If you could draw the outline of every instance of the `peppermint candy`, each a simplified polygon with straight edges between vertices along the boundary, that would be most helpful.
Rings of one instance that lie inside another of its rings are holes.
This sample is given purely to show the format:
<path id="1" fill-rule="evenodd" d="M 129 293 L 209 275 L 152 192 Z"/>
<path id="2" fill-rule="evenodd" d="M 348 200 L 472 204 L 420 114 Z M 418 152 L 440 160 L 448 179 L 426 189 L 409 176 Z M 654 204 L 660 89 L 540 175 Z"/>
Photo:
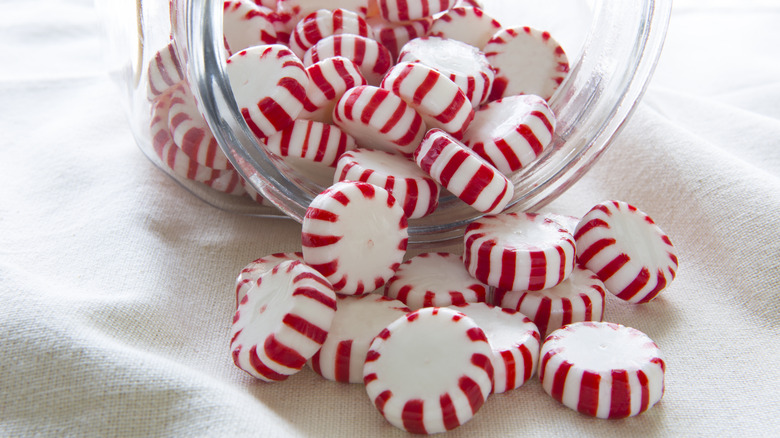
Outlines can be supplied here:
<path id="1" fill-rule="evenodd" d="M 311 13 L 298 22 L 289 40 L 289 47 L 298 57 L 303 58 L 307 50 L 325 37 L 338 34 L 353 34 L 373 39 L 373 34 L 364 17 L 350 10 L 337 8 L 335 9 L 321 9 Z"/>

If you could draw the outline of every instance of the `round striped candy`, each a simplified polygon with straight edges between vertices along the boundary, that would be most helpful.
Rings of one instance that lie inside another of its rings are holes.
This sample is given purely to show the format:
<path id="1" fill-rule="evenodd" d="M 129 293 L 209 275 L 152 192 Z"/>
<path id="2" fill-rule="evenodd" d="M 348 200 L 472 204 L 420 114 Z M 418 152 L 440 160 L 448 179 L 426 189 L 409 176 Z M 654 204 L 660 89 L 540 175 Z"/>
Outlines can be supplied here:
<path id="1" fill-rule="evenodd" d="M 206 121 L 197 107 L 196 100 L 188 87 L 177 87 L 173 92 L 170 103 L 168 125 L 172 138 L 178 147 L 193 160 L 203 166 L 219 170 L 233 169 L 232 165 L 224 154 Z"/>
<path id="2" fill-rule="evenodd" d="M 426 35 L 431 26 L 432 18 L 430 17 L 404 22 L 389 22 L 378 16 L 370 19 L 366 20 L 373 31 L 375 39 L 388 49 L 394 59 L 397 59 L 401 49 L 408 41 Z"/>
<path id="3" fill-rule="evenodd" d="M 577 259 L 579 263 L 591 270 L 604 282 L 606 289 L 619 298 L 632 303 L 645 303 L 654 299 L 675 277 L 678 266 L 676 251 L 669 238 L 648 215 L 632 205 L 622 201 L 606 201 L 593 207 L 581 220 L 574 234 L 577 246 Z"/>
<path id="4" fill-rule="evenodd" d="M 366 392 L 378 410 L 390 424 L 404 431 L 423 434 L 431 434 L 451 430 L 469 421 L 480 409 L 492 390 L 493 369 L 491 361 L 492 351 L 484 332 L 472 319 L 450 308 L 427 307 L 408 314 L 394 321 L 374 339 L 367 354 L 363 372 Z"/>
<path id="5" fill-rule="evenodd" d="M 453 7 L 456 0 L 378 0 L 378 4 L 382 17 L 386 20 L 392 22 L 403 22 L 425 18 L 447 10 Z"/>
<path id="6" fill-rule="evenodd" d="M 464 264 L 471 275 L 488 285 L 507 290 L 540 290 L 553 287 L 566 279 L 573 271 L 575 254 L 574 237 L 560 225 L 543 215 L 531 213 L 503 213 L 496 215 L 482 217 L 467 226 L 464 236 Z"/>
<path id="7" fill-rule="evenodd" d="M 235 282 L 236 286 L 235 294 L 236 296 L 236 307 L 242 301 L 248 290 L 255 286 L 259 278 L 266 273 L 272 270 L 272 268 L 282 262 L 292 260 L 303 261 L 301 252 L 288 252 L 286 253 L 275 253 L 258 258 L 246 265 L 240 272 Z"/>
<path id="8" fill-rule="evenodd" d="M 556 400 L 568 407 L 583 414 L 604 419 L 626 418 L 640 414 L 656 404 L 663 397 L 664 385 L 665 363 L 658 347 L 647 335 L 633 328 L 607 322 L 581 322 L 568 325 L 555 331 L 546 338 L 541 348 L 539 374 L 543 389 Z"/>
<path id="9" fill-rule="evenodd" d="M 278 42 L 274 19 L 275 10 L 244 0 L 225 0 L 223 6 L 223 33 L 226 47 L 229 55 L 252 46 L 264 44 L 274 44 Z"/>
<path id="10" fill-rule="evenodd" d="M 388 50 L 377 41 L 359 35 L 345 34 L 327 36 L 320 40 L 305 52 L 303 59 L 304 65 L 309 66 L 329 57 L 342 56 L 351 60 L 357 65 L 369 85 L 378 85 L 386 72 L 392 65 L 392 57 Z"/>
<path id="11" fill-rule="evenodd" d="M 373 31 L 368 25 L 365 18 L 353 11 L 337 8 L 335 9 L 321 9 L 311 13 L 298 22 L 289 40 L 289 47 L 298 57 L 303 58 L 307 50 L 325 37 L 338 34 L 353 34 L 373 39 Z"/>
<path id="12" fill-rule="evenodd" d="M 366 81 L 359 69 L 359 66 L 349 59 L 341 56 L 327 58 L 313 64 L 306 68 L 310 81 L 306 91 L 306 97 L 303 109 L 299 115 L 300 118 L 329 123 L 333 123 L 333 110 L 336 104 L 346 91 L 357 86 L 366 85 Z"/>
<path id="13" fill-rule="evenodd" d="M 164 47 L 155 53 L 153 57 L 149 62 L 147 69 L 147 79 L 148 83 L 147 96 L 149 100 L 153 100 L 179 84 L 184 80 L 184 75 L 177 55 L 175 42 L 171 41 Z"/>
<path id="14" fill-rule="evenodd" d="M 335 167 L 338 159 L 344 152 L 356 149 L 355 140 L 336 126 L 314 121 L 299 119 L 281 131 L 265 139 L 264 144 L 268 151 L 282 158 L 299 160 L 311 163 L 317 163 L 329 167 Z"/>
<path id="15" fill-rule="evenodd" d="M 486 14 L 481 8 L 458 6 L 443 13 L 437 16 L 432 24 L 428 35 L 453 39 L 460 41 L 475 47 L 481 50 L 496 33 L 503 29 L 501 25 L 496 19 Z"/>

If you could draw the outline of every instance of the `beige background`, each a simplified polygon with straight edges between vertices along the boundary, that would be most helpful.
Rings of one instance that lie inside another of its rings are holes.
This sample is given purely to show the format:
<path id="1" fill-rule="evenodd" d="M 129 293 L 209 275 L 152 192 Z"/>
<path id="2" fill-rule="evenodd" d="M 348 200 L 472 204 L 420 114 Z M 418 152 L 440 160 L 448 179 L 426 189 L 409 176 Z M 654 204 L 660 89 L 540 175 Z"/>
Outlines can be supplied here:
<path id="1" fill-rule="evenodd" d="M 233 366 L 228 353 L 228 336 L 233 306 L 233 281 L 241 266 L 270 252 L 299 250 L 300 226 L 291 221 L 250 219 L 220 212 L 196 200 L 150 164 L 135 145 L 99 56 L 97 17 L 89 0 L 41 0 L 33 3 L 0 0 L 0 355 L 0 436 L 403 436 L 378 415 L 361 386 L 329 383 L 307 368 L 284 383 L 260 384 Z M 622 199 L 649 213 L 677 245 L 681 265 L 675 282 L 655 302 L 637 307 L 609 299 L 606 319 L 641 329 L 657 342 L 667 358 L 666 394 L 659 404 L 639 417 L 615 421 L 590 419 L 566 408 L 545 395 L 536 379 L 517 391 L 491 397 L 473 420 L 448 436 L 780 436 L 778 330 L 780 303 L 780 70 L 780 3 L 679 1 L 675 7 L 664 55 L 647 95 L 616 141 L 590 173 L 545 210 L 580 216 L 602 199 Z"/>

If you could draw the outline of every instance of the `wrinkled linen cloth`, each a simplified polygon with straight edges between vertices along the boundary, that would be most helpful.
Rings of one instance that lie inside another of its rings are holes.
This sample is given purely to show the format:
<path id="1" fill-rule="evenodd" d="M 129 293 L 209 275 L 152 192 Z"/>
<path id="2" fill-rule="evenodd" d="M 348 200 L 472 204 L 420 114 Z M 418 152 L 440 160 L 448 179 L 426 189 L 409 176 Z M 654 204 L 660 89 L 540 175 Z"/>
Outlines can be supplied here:
<path id="1" fill-rule="evenodd" d="M 137 148 L 117 96 L 102 64 L 98 17 L 90 0 L 0 1 L 0 245 L 0 436 L 339 436 L 401 436 L 405 434 L 389 425 L 370 403 L 362 385 L 337 384 L 320 378 L 308 367 L 284 382 L 265 385 L 233 366 L 228 348 L 236 274 L 250 260 L 270 253 L 300 250 L 300 225 L 291 220 L 257 219 L 218 211 L 195 198 L 152 165 Z M 676 1 L 663 56 L 643 101 L 603 157 L 576 185 L 542 210 L 580 216 L 599 201 L 621 199 L 643 209 L 668 233 L 678 250 L 680 266 L 676 280 L 653 303 L 632 306 L 611 297 L 607 301 L 606 320 L 634 327 L 648 334 L 663 350 L 667 366 L 665 394 L 661 402 L 640 416 L 621 420 L 596 420 L 566 408 L 545 394 L 536 377 L 518 390 L 491 396 L 471 422 L 447 434 L 453 436 L 780 436 L 780 358 L 778 354 L 780 297 L 780 22 L 778 2 L 701 1 Z"/>

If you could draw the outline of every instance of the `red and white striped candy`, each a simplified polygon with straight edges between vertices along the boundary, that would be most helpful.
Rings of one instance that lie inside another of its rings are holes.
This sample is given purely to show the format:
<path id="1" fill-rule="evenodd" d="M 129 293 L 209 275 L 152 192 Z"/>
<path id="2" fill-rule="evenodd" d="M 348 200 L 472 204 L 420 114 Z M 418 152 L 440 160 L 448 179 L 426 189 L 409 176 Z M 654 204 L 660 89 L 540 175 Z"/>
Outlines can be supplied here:
<path id="1" fill-rule="evenodd" d="M 306 98 L 304 104 L 304 108 L 299 115 L 300 118 L 319 121 L 325 123 L 333 123 L 333 109 L 338 101 L 348 89 L 367 84 L 357 64 L 347 58 L 338 56 L 324 59 L 306 68 L 310 81 L 306 91 Z"/>
<path id="2" fill-rule="evenodd" d="M 335 167 L 338 159 L 344 152 L 356 149 L 355 140 L 336 126 L 309 120 L 296 120 L 295 122 L 279 132 L 265 139 L 264 144 L 268 151 L 280 157 L 299 159 L 306 162 L 317 163 L 330 167 Z"/>
<path id="3" fill-rule="evenodd" d="M 353 61 L 359 68 L 369 85 L 378 85 L 386 72 L 392 65 L 392 57 L 388 50 L 375 40 L 358 35 L 345 34 L 327 36 L 307 50 L 303 58 L 304 63 L 307 67 L 329 57 L 342 56 Z"/>
<path id="4" fill-rule="evenodd" d="M 438 70 L 446 75 L 462 89 L 475 109 L 487 100 L 494 78 L 494 72 L 485 55 L 477 48 L 457 40 L 437 37 L 423 37 L 414 39 L 404 45 L 398 58 L 398 62 L 419 62 Z"/>
<path id="5" fill-rule="evenodd" d="M 153 104 L 150 125 L 150 136 L 153 149 L 160 158 L 165 166 L 169 168 L 174 174 L 187 179 L 202 182 L 212 180 L 220 175 L 222 171 L 203 166 L 199 164 L 184 153 L 174 142 L 168 127 L 169 110 L 172 94 L 167 94 L 158 97 Z"/>
<path id="6" fill-rule="evenodd" d="M 348 180 L 367 182 L 387 189 L 402 206 L 408 219 L 420 218 L 432 213 L 437 208 L 440 189 L 438 184 L 408 158 L 382 151 L 361 148 L 356 150 L 348 151 L 341 155 L 338 161 L 334 178 L 334 182 Z"/>
<path id="7" fill-rule="evenodd" d="M 447 10 L 453 7 L 456 0 L 377 0 L 381 14 L 384 19 L 391 22 L 403 22 L 425 18 Z"/>
<path id="8" fill-rule="evenodd" d="M 568 325 L 554 332 L 546 338 L 541 348 L 539 374 L 543 389 L 556 400 L 568 407 L 583 414 L 604 419 L 626 418 L 640 414 L 656 404 L 663 397 L 664 385 L 665 363 L 658 347 L 647 335 L 633 328 L 607 322 L 581 322 Z"/>
<path id="9" fill-rule="evenodd" d="M 454 305 L 461 305 L 471 302 L 485 302 L 488 291 L 488 287 L 471 277 L 465 269 L 461 258 L 455 254 L 439 252 L 437 253 L 423 253 L 413 257 L 402 264 L 385 286 L 384 295 L 390 298 L 397 299 L 406 304 L 410 309 L 415 310 L 425 307 L 444 307 Z"/>
<path id="10" fill-rule="evenodd" d="M 308 208 L 302 222 L 302 241 L 304 261 L 319 271 L 330 281 L 337 292 L 350 295 L 358 295 L 371 292 L 380 287 L 391 277 L 403 260 L 408 242 L 408 224 L 402 208 L 387 190 L 367 183 L 350 181 L 336 183 L 315 197 Z"/>
<path id="11" fill-rule="evenodd" d="M 464 264 L 471 275 L 488 285 L 507 290 L 540 290 L 550 288 L 564 281 L 573 272 L 575 249 L 573 236 L 557 223 L 542 215 L 531 213 L 504 213 L 478 219 L 467 226 L 464 236 Z"/>
<path id="12" fill-rule="evenodd" d="M 551 288 L 537 291 L 506 291 L 499 289 L 494 292 L 494 303 L 499 306 L 516 310 L 526 315 L 535 323 L 543 337 L 555 330 L 573 322 L 590 321 L 602 321 L 604 316 L 605 300 L 605 292 L 604 285 L 592 271 L 575 266 L 569 277 L 559 284 Z"/>
<path id="13" fill-rule="evenodd" d="M 482 9 L 484 9 L 483 2 L 476 0 L 457 0 L 455 6 L 456 7 L 474 7 Z"/>
<path id="14" fill-rule="evenodd" d="M 170 104 L 168 124 L 173 140 L 182 151 L 199 164 L 218 170 L 234 169 L 221 149 L 205 119 L 198 109 L 195 99 L 188 87 L 180 87 L 175 90 Z"/>
<path id="15" fill-rule="evenodd" d="M 503 210 L 512 198 L 514 193 L 514 187 L 508 179 L 498 170 L 443 130 L 431 129 L 425 136 L 414 155 L 415 161 L 421 169 L 427 173 L 444 188 L 467 204 L 479 211 L 490 214 L 497 213 Z"/>
<path id="16" fill-rule="evenodd" d="M 334 109 L 334 123 L 355 138 L 359 146 L 371 149 L 377 149 L 408 156 L 412 155 L 419 144 L 425 132 L 425 124 L 421 116 L 399 97 L 388 90 L 372 86 L 360 86 L 348 90 L 340 99 Z"/>
<path id="17" fill-rule="evenodd" d="M 259 6 L 263 6 L 271 9 L 274 10 L 277 8 L 277 0 L 253 0 L 254 3 Z"/>
<path id="18" fill-rule="evenodd" d="M 148 83 L 147 96 L 149 100 L 153 100 L 183 81 L 184 75 L 177 55 L 174 41 L 171 41 L 163 48 L 155 53 L 148 66 L 147 77 Z"/>
<path id="19" fill-rule="evenodd" d="M 483 50 L 488 60 L 496 71 L 496 76 L 489 99 L 494 100 L 507 96 L 521 94 L 533 94 L 549 100 L 568 73 L 569 65 L 567 57 L 561 46 L 545 31 L 541 31 L 528 27 L 515 27 L 501 30 L 484 46 Z"/>
<path id="20" fill-rule="evenodd" d="M 513 310 L 494 306 L 484 303 L 469 303 L 451 307 L 473 319 L 478 326 L 482 328 L 485 333 L 493 351 L 492 360 L 494 370 L 493 393 L 502 393 L 520 387 L 532 377 L 537 367 L 540 348 L 540 334 L 535 324 L 523 314 Z"/>
<path id="21" fill-rule="evenodd" d="M 327 280 L 315 270 L 296 260 L 281 262 L 257 280 L 257 284 L 247 292 L 236 310 L 232 326 L 230 347 L 234 362 L 238 367 L 257 378 L 269 382 L 280 381 L 299 371 L 320 348 L 326 338 L 336 312 L 336 299 L 332 288 Z"/>
<path id="22" fill-rule="evenodd" d="M 395 94 L 399 96 L 422 116 L 428 128 L 439 128 L 451 134 L 460 140 L 474 117 L 473 107 L 463 91 L 451 80 L 441 72 L 423 64 L 403 62 L 396 65 L 390 69 L 381 83 L 381 87 L 390 90 Z"/>
<path id="23" fill-rule="evenodd" d="M 545 213 L 546 216 L 562 225 L 565 230 L 569 231 L 573 235 L 574 235 L 576 228 L 580 221 L 580 218 L 575 216 L 558 214 L 556 213 Z"/>
<path id="24" fill-rule="evenodd" d="M 365 17 L 368 11 L 370 0 L 277 0 L 277 6 L 278 12 L 292 16 L 296 23 L 308 15 L 321 9 L 342 9 L 355 12 Z"/>
<path id="25" fill-rule="evenodd" d="M 363 372 L 366 391 L 375 406 L 388 422 L 399 429 L 414 433 L 431 434 L 451 430 L 469 421 L 479 410 L 492 391 L 493 368 L 491 362 L 492 351 L 484 332 L 472 319 L 450 308 L 428 307 L 411 313 L 394 321 L 374 339 L 367 354 Z"/>
<path id="26" fill-rule="evenodd" d="M 248 290 L 255 286 L 259 278 L 266 273 L 272 270 L 273 267 L 282 262 L 292 260 L 303 261 L 302 253 L 298 252 L 291 252 L 283 253 L 279 252 L 264 256 L 254 260 L 242 268 L 236 280 L 236 288 L 235 292 L 236 298 L 236 307 L 242 301 Z"/>
<path id="27" fill-rule="evenodd" d="M 243 180 L 236 170 L 231 170 L 227 170 L 221 171 L 219 176 L 203 182 L 206 185 L 217 191 L 234 196 L 242 196 L 246 194 L 246 191 L 243 184 Z"/>
<path id="28" fill-rule="evenodd" d="M 399 301 L 389 299 L 375 293 L 359 296 L 337 295 L 337 311 L 327 337 L 321 348 L 311 359 L 309 363 L 313 370 L 328 380 L 346 383 L 363 383 L 363 368 L 370 345 L 375 336 L 391 323 L 411 311 Z"/>
<path id="29" fill-rule="evenodd" d="M 604 283 L 608 291 L 620 298 L 631 303 L 645 303 L 651 301 L 675 278 L 678 262 L 676 251 L 669 238 L 649 216 L 632 205 L 622 201 L 606 201 L 593 207 L 581 220 L 574 235 L 577 246 L 577 261 L 594 272 Z"/>
<path id="30" fill-rule="evenodd" d="M 463 139 L 464 143 L 506 175 L 526 166 L 537 158 L 552 140 L 556 125 L 556 119 L 545 100 L 535 95 L 520 95 L 506 97 L 489 103 L 479 109 Z"/>
<path id="31" fill-rule="evenodd" d="M 408 41 L 426 35 L 431 26 L 432 18 L 428 17 L 417 20 L 402 22 L 389 22 L 378 16 L 367 20 L 369 26 L 373 29 L 374 37 L 379 42 L 388 49 L 394 59 L 397 59 L 401 49 Z"/>
<path id="32" fill-rule="evenodd" d="M 232 54 L 252 46 L 264 44 L 274 44 L 278 42 L 274 19 L 275 10 L 244 0 L 225 0 L 223 7 L 223 34 L 228 53 Z"/>
<path id="33" fill-rule="evenodd" d="M 353 34 L 373 39 L 373 31 L 368 25 L 365 18 L 353 11 L 337 8 L 335 9 L 321 9 L 311 13 L 298 22 L 289 40 L 289 47 L 298 57 L 303 58 L 306 51 L 322 39 L 328 36 L 339 34 Z"/>
<path id="34" fill-rule="evenodd" d="M 428 35 L 453 39 L 460 41 L 475 47 L 481 50 L 495 34 L 502 29 L 501 25 L 496 19 L 486 14 L 481 8 L 458 6 L 437 16 L 433 22 Z"/>
<path id="35" fill-rule="evenodd" d="M 227 61 L 226 69 L 239 110 L 253 133 L 259 138 L 264 138 L 282 130 L 293 122 L 302 110 L 309 81 L 305 68 L 299 59 L 283 45 L 264 45 L 249 48 L 232 55 Z"/>

